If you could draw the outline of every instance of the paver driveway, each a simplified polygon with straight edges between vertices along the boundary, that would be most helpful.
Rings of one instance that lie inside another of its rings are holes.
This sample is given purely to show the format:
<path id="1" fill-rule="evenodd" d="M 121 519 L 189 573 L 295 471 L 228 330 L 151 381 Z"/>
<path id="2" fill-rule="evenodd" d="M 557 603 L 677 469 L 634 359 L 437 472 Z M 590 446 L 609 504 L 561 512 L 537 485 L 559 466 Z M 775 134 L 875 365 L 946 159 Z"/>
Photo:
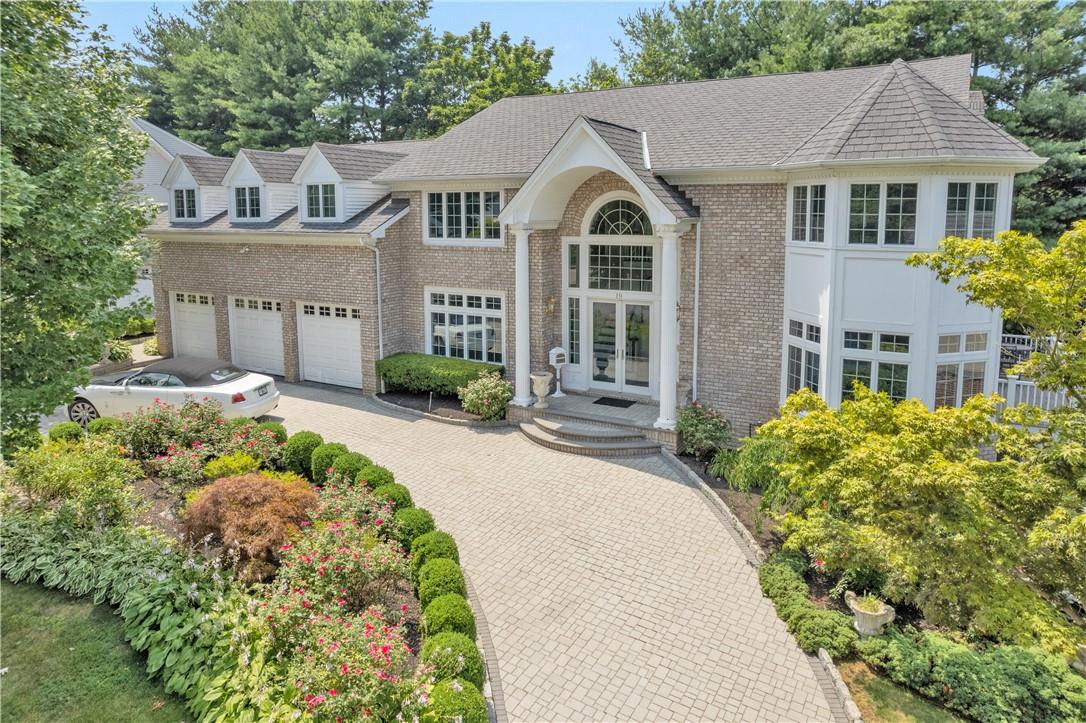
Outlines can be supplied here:
<path id="1" fill-rule="evenodd" d="M 310 429 L 372 457 L 409 486 L 417 504 L 432 511 L 440 527 L 457 537 L 463 564 L 489 625 L 509 718 L 514 721 L 830 720 L 830 708 L 809 664 L 759 591 L 756 575 L 737 544 L 697 490 L 683 483 L 660 456 L 620 462 L 577 457 L 538 447 L 510 428 L 480 431 L 404 416 L 362 396 L 282 383 L 283 399 L 277 412 L 291 431 Z"/>

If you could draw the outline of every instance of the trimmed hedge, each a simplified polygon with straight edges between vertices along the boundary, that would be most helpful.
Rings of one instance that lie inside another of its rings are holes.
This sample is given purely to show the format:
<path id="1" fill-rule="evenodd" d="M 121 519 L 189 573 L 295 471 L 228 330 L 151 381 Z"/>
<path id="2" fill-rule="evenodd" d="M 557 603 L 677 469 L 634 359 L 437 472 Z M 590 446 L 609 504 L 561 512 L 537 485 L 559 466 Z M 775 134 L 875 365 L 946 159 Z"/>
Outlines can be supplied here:
<path id="1" fill-rule="evenodd" d="M 275 435 L 276 441 L 280 444 L 285 444 L 288 440 L 288 434 L 285 427 L 280 423 L 272 421 L 265 421 L 256 425 L 256 429 L 258 432 L 264 430 L 270 430 Z"/>
<path id="2" fill-rule="evenodd" d="M 310 479 L 316 484 L 322 484 L 327 476 L 327 470 L 332 467 L 337 458 L 348 453 L 348 448 L 342 443 L 325 443 L 314 449 L 311 456 L 310 473 Z"/>
<path id="3" fill-rule="evenodd" d="M 443 632 L 428 638 L 422 647 L 420 657 L 422 662 L 432 667 L 434 676 L 436 681 L 458 678 L 468 681 L 481 691 L 484 683 L 485 671 L 482 655 L 473 641 L 466 636 L 455 632 Z"/>
<path id="4" fill-rule="evenodd" d="M 79 423 L 72 421 L 65 421 L 57 424 L 49 429 L 48 435 L 49 441 L 77 441 L 84 436 L 84 431 L 82 427 Z"/>
<path id="5" fill-rule="evenodd" d="M 428 561 L 435 559 L 450 559 L 459 564 L 458 548 L 453 538 L 445 532 L 435 530 L 420 536 L 412 541 L 411 545 L 412 563 L 413 571 L 417 580 L 418 572 Z"/>
<path id="6" fill-rule="evenodd" d="M 390 484 L 384 484 L 375 488 L 373 494 L 375 498 L 382 501 L 391 500 L 394 509 L 398 510 L 413 507 L 413 501 L 407 488 L 400 484 L 392 483 Z"/>
<path id="7" fill-rule="evenodd" d="M 427 723 L 441 721 L 459 721 L 459 723 L 487 723 L 488 719 L 487 704 L 480 690 L 471 683 L 463 679 L 458 678 L 440 681 L 432 689 L 430 695 L 430 703 L 425 712 L 423 720 Z"/>
<path id="8" fill-rule="evenodd" d="M 354 480 L 359 472 L 361 470 L 372 465 L 368 457 L 356 452 L 347 452 L 336 457 L 331 465 L 333 473 L 341 475 L 348 480 Z"/>
<path id="9" fill-rule="evenodd" d="M 449 632 L 458 633 L 474 640 L 477 634 L 475 617 L 468 602 L 461 594 L 450 593 L 436 597 L 423 611 L 423 625 L 426 635 L 431 636 Z"/>
<path id="10" fill-rule="evenodd" d="M 109 434 L 122 427 L 124 423 L 120 419 L 113 417 L 100 417 L 91 421 L 87 427 L 87 433 L 92 435 L 105 434 Z"/>
<path id="11" fill-rule="evenodd" d="M 457 594 L 466 597 L 466 586 L 464 576 L 457 563 L 448 559 L 434 559 L 422 566 L 418 575 L 418 595 L 421 606 L 425 608 L 433 601 L 442 595 Z"/>
<path id="12" fill-rule="evenodd" d="M 309 431 L 299 431 L 290 437 L 287 441 L 283 451 L 284 464 L 287 470 L 308 478 L 311 473 L 311 462 L 313 451 L 325 442 L 319 434 Z"/>
<path id="13" fill-rule="evenodd" d="M 398 353 L 375 362 L 377 373 L 389 389 L 423 393 L 428 392 L 455 397 L 459 388 L 478 378 L 482 374 L 495 371 L 504 376 L 504 366 L 469 360 L 417 353 Z"/>
<path id="14" fill-rule="evenodd" d="M 861 656 L 895 682 L 914 690 L 978 721 L 1086 721 L 1086 681 L 1072 672 L 1064 660 L 1038 649 L 1029 649 L 1011 645 L 998 646 L 980 654 L 935 632 L 891 628 L 886 634 L 859 642 L 856 647 Z"/>
<path id="15" fill-rule="evenodd" d="M 394 476 L 391 471 L 384 467 L 374 464 L 370 464 L 358 472 L 355 479 L 356 484 L 363 484 L 372 490 L 382 486 L 394 483 Z"/>
<path id="16" fill-rule="evenodd" d="M 394 514 L 397 531 L 397 539 L 405 550 L 409 550 L 414 539 L 435 529 L 434 518 L 426 509 L 408 508 L 397 509 Z"/>
<path id="17" fill-rule="evenodd" d="M 849 617 L 839 612 L 819 608 L 809 599 L 809 589 L 801 573 L 806 568 L 802 555 L 778 552 L 771 556 L 759 570 L 759 580 L 763 593 L 773 601 L 778 615 L 785 623 L 803 651 L 813 653 L 824 647 L 833 659 L 838 659 L 850 654 L 859 636 L 853 628 Z"/>

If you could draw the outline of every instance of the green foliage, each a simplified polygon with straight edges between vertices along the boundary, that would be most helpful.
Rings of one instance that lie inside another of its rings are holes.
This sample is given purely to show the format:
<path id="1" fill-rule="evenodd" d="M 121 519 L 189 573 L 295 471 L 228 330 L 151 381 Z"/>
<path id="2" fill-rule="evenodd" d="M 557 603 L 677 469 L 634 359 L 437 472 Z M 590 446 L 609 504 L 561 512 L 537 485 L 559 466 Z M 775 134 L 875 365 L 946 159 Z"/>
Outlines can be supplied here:
<path id="1" fill-rule="evenodd" d="M 427 562 L 434 559 L 450 559 L 459 564 L 459 553 L 455 542 L 451 536 L 444 532 L 436 530 L 424 534 L 413 540 L 411 544 L 412 566 L 416 576 L 421 567 Z"/>
<path id="2" fill-rule="evenodd" d="M 999 646 L 981 654 L 932 631 L 918 632 L 910 628 L 902 632 L 892 627 L 887 634 L 861 641 L 856 648 L 864 659 L 896 682 L 940 702 L 947 707 L 980 721 L 1069 721 L 1086 719 L 1086 681 L 1074 674 L 1062 660 L 1038 650 L 1012 646 Z"/>
<path id="3" fill-rule="evenodd" d="M 3 48 L 0 93 L 4 100 L 0 113 L 0 191 L 4 199 L 1 217 L 4 265 L 0 286 L 4 305 L 0 365 L 5 395 L 0 411 L 0 432 L 6 457 L 38 427 L 38 417 L 73 399 L 73 389 L 89 381 L 88 368 L 99 360 L 105 342 L 119 332 L 127 313 L 113 303 L 132 289 L 143 253 L 139 232 L 158 211 L 153 201 L 140 199 L 130 181 L 142 164 L 147 140 L 129 126 L 131 118 L 140 116 L 137 98 L 129 82 L 130 67 L 125 56 L 81 24 L 79 6 L 68 0 L 0 4 L 0 44 Z"/>
<path id="4" fill-rule="evenodd" d="M 436 597 L 425 607 L 423 615 L 423 627 L 427 636 L 439 636 L 444 633 L 451 632 L 461 634 L 473 640 L 476 638 L 476 624 L 474 615 L 469 604 L 462 594 L 455 593 L 448 593 Z"/>
<path id="5" fill-rule="evenodd" d="M 144 342 L 142 345 L 142 350 L 144 354 L 151 356 L 158 356 L 160 353 L 157 337 L 152 337 Z"/>
<path id="6" fill-rule="evenodd" d="M 470 682 L 462 679 L 447 679 L 439 682 L 431 689 L 429 706 L 425 709 L 422 720 L 426 723 L 438 723 L 446 721 L 459 721 L 463 723 L 486 723 L 488 717 L 486 701 L 479 689 Z"/>
<path id="7" fill-rule="evenodd" d="M 484 374 L 460 388 L 457 392 L 464 410 L 470 413 L 476 414 L 484 421 L 495 421 L 505 418 L 507 405 L 513 396 L 513 388 L 511 383 L 502 379 L 500 374 L 494 372 Z"/>
<path id="8" fill-rule="evenodd" d="M 336 457 L 331 465 L 333 473 L 343 476 L 346 479 L 355 479 L 360 471 L 372 464 L 371 460 L 363 455 L 355 452 L 347 452 Z"/>
<path id="9" fill-rule="evenodd" d="M 319 485 L 323 483 L 337 458 L 348 453 L 348 448 L 340 443 L 324 443 L 314 449 L 311 456 L 310 469 L 310 478 L 315 484 Z"/>
<path id="10" fill-rule="evenodd" d="M 439 558 L 430 560 L 420 567 L 418 574 L 418 594 L 421 606 L 425 609 L 430 602 L 440 596 L 448 594 L 458 594 L 466 597 L 466 587 L 463 574 L 457 562 L 449 559 Z"/>
<path id="11" fill-rule="evenodd" d="M 583 75 L 573 77 L 566 81 L 559 82 L 556 91 L 561 93 L 611 89 L 621 87 L 626 84 L 620 74 L 618 67 L 601 62 L 596 57 L 592 57 Z"/>
<path id="12" fill-rule="evenodd" d="M 112 435 L 124 425 L 122 420 L 112 417 L 100 417 L 91 421 L 87 426 L 87 433 L 90 435 Z"/>
<path id="13" fill-rule="evenodd" d="M 390 485 L 394 483 L 394 476 L 391 471 L 382 466 L 370 464 L 361 469 L 355 476 L 356 483 L 366 485 L 372 490 L 382 486 Z"/>
<path id="14" fill-rule="evenodd" d="M 276 441 L 280 444 L 285 444 L 288 440 L 288 435 L 284 426 L 280 423 L 272 421 L 265 421 L 256 425 L 257 430 L 267 430 L 272 432 Z"/>
<path id="15" fill-rule="evenodd" d="M 439 681 L 456 678 L 460 678 L 469 682 L 481 691 L 483 687 L 485 676 L 485 670 L 482 656 L 472 639 L 458 632 L 443 632 L 428 637 L 421 649 L 420 658 L 421 662 L 433 668 L 434 680 Z"/>
<path id="16" fill-rule="evenodd" d="M 695 401 L 680 411 L 676 426 L 676 430 L 679 436 L 679 453 L 689 454 L 701 459 L 714 454 L 727 446 L 731 438 L 731 430 L 729 422 L 720 414 L 710 407 Z"/>
<path id="17" fill-rule="evenodd" d="M 290 436 L 284 447 L 283 454 L 284 465 L 287 470 L 310 478 L 311 472 L 311 463 L 313 451 L 324 443 L 323 439 L 319 434 L 309 431 L 301 431 Z"/>
<path id="18" fill-rule="evenodd" d="M 1035 380 L 1039 388 L 1053 390 L 1066 389 L 1081 408 L 1086 408 L 1086 279 L 1081 272 L 1086 266 L 1086 219 L 1081 219 L 1060 237 L 1054 248 L 1048 249 L 1034 236 L 1014 231 L 1001 232 L 996 239 L 944 238 L 937 252 L 913 255 L 908 260 L 909 265 L 930 267 L 945 284 L 954 283 L 975 303 L 990 308 L 999 308 L 1005 320 L 1016 323 L 1027 330 L 1041 349 L 1009 371 Z"/>
<path id="19" fill-rule="evenodd" d="M 389 389 L 423 393 L 432 392 L 436 394 L 451 396 L 456 395 L 459 388 L 487 373 L 496 372 L 500 375 L 504 375 L 504 366 L 475 361 L 434 355 L 411 353 L 398 353 L 377 361 L 376 365 L 377 373 Z"/>
<path id="20" fill-rule="evenodd" d="M 48 435 L 50 442 L 61 441 L 79 441 L 84 435 L 84 430 L 79 424 L 73 421 L 60 422 L 49 429 Z"/>
<path id="21" fill-rule="evenodd" d="M 260 467 L 260 462 L 244 452 L 237 452 L 213 459 L 206 464 L 203 469 L 203 476 L 209 480 L 215 480 L 225 477 L 230 477 L 257 471 Z"/>
<path id="22" fill-rule="evenodd" d="M 409 550 L 414 539 L 435 529 L 433 516 L 428 511 L 418 508 L 408 507 L 395 510 L 394 517 L 397 528 L 397 538 L 405 550 Z"/>
<path id="23" fill-rule="evenodd" d="M 770 496 L 785 483 L 776 467 L 784 460 L 787 445 L 780 440 L 772 437 L 757 435 L 743 439 L 733 463 L 727 471 L 726 477 L 730 486 L 743 491 L 758 490 Z"/>
<path id="24" fill-rule="evenodd" d="M 394 509 L 402 510 L 413 506 L 413 502 L 409 492 L 405 486 L 394 483 L 381 485 L 373 490 L 373 496 L 380 501 L 389 501 L 392 505 Z"/>
<path id="25" fill-rule="evenodd" d="M 817 652 L 818 648 L 825 648 L 834 659 L 845 657 L 850 654 L 858 638 L 849 617 L 839 612 L 820 609 L 809 599 L 809 589 L 801 574 L 804 567 L 802 558 L 790 553 L 777 553 L 769 558 L 759 570 L 759 580 L 763 593 L 772 600 L 779 616 L 786 624 L 802 649 L 808 653 Z"/>
<path id="26" fill-rule="evenodd" d="M 133 356 L 132 346 L 122 339 L 111 339 L 106 344 L 106 357 L 109 361 L 114 362 L 130 361 Z"/>

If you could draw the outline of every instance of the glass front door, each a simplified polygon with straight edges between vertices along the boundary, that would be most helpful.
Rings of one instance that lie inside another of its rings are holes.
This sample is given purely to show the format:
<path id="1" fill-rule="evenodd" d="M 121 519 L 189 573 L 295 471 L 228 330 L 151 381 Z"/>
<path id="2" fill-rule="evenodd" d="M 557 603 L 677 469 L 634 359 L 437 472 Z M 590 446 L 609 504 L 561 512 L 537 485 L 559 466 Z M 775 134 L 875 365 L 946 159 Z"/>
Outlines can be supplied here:
<path id="1" fill-rule="evenodd" d="M 651 385 L 652 335 L 651 320 L 651 305 L 647 303 L 628 303 L 620 301 L 593 301 L 591 307 L 591 332 L 592 346 L 591 369 L 592 386 L 607 389 L 637 393 L 648 393 Z"/>

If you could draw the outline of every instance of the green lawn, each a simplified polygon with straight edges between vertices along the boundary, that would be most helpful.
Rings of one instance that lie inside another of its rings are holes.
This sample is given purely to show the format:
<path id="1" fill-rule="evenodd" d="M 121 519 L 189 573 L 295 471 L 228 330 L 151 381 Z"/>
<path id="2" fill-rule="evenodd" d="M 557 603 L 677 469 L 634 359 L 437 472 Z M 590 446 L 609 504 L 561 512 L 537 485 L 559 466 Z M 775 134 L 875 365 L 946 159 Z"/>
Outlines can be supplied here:
<path id="1" fill-rule="evenodd" d="M 961 723 L 962 720 L 946 709 L 882 677 L 876 676 L 864 662 L 848 662 L 840 665 L 839 669 L 866 723 Z"/>
<path id="2" fill-rule="evenodd" d="M 4 580 L 0 585 L 0 668 L 7 668 L 0 683 L 0 703 L 4 721 L 84 721 L 88 723 L 137 722 L 176 723 L 190 718 L 180 699 L 165 693 L 160 683 L 147 678 L 144 659 L 128 646 L 123 636 L 121 622 L 108 607 L 29 584 L 15 585 Z"/>

